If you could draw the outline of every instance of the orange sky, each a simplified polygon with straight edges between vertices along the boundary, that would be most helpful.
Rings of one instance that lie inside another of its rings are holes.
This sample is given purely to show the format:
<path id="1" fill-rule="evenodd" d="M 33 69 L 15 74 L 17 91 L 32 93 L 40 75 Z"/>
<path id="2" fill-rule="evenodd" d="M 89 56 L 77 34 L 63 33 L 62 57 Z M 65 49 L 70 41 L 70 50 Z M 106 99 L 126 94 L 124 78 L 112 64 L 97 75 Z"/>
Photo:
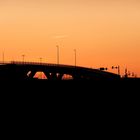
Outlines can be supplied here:
<path id="1" fill-rule="evenodd" d="M 25 59 L 27 61 L 38 61 L 41 56 L 43 62 L 56 63 L 56 45 L 59 45 L 60 51 L 60 63 L 74 65 L 74 49 L 78 50 L 77 51 L 77 65 L 96 68 L 103 67 L 108 67 L 111 72 L 111 65 L 120 65 L 121 69 L 121 74 L 124 74 L 124 68 L 127 67 L 130 72 L 133 72 L 140 76 L 140 5 L 140 0 L 3 0 L 5 1 L 0 0 L 0 43 L 1 61 L 2 59 L 2 52 L 4 51 L 5 56 L 5 60 L 22 60 L 22 54 L 26 54 Z M 115 69 L 113 72 L 117 72 Z"/>

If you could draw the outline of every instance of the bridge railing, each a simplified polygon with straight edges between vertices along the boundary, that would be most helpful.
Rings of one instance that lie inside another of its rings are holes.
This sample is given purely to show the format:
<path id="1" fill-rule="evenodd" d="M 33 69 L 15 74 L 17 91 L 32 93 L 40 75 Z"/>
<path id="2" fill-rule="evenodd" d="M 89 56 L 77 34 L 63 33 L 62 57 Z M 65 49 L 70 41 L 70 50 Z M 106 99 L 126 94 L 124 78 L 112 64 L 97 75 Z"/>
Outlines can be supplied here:
<path id="1" fill-rule="evenodd" d="M 93 70 L 93 68 L 84 67 L 80 66 L 76 66 L 72 65 L 61 64 L 47 63 L 40 62 L 26 61 L 22 62 L 24 61 L 3 61 L 5 62 L 1 61 L 0 60 L 0 65 L 6 64 L 10 64 L 25 65 L 34 65 L 47 66 L 51 66 L 60 67 L 58 66 L 63 67 L 75 68 L 76 67 L 78 69 L 82 69 L 80 68 L 88 70 Z M 95 67 L 94 69 L 96 69 Z"/>
<path id="2" fill-rule="evenodd" d="M 40 62 L 26 61 L 22 62 L 24 61 L 6 61 L 2 62 L 4 61 L 0 61 L 0 65 L 9 64 L 24 65 L 34 65 L 47 66 L 62 67 L 72 68 L 81 69 L 85 69 L 89 71 L 96 70 L 94 69 L 99 70 L 95 68 L 91 68 L 79 66 L 70 65 L 62 64 L 47 63 Z"/>
<path id="3" fill-rule="evenodd" d="M 36 65 L 49 66 L 55 66 L 60 67 L 58 66 L 65 67 L 69 67 L 73 68 L 76 66 L 62 64 L 58 64 L 48 63 L 39 62 L 27 61 L 22 62 L 24 61 L 4 61 L 6 62 L 0 61 L 0 65 L 8 64 L 12 64 L 23 65 Z"/>

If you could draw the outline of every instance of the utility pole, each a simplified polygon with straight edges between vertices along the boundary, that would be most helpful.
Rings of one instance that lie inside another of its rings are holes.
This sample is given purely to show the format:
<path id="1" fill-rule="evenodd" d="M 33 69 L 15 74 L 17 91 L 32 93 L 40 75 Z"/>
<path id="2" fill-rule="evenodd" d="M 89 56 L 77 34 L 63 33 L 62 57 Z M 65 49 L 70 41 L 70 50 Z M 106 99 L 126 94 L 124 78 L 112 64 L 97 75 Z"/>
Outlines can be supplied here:
<path id="1" fill-rule="evenodd" d="M 126 69 L 125 67 L 125 75 L 124 75 L 126 79 L 128 76 L 127 67 Z"/>
<path id="2" fill-rule="evenodd" d="M 120 66 L 118 64 L 118 75 L 120 75 Z"/>

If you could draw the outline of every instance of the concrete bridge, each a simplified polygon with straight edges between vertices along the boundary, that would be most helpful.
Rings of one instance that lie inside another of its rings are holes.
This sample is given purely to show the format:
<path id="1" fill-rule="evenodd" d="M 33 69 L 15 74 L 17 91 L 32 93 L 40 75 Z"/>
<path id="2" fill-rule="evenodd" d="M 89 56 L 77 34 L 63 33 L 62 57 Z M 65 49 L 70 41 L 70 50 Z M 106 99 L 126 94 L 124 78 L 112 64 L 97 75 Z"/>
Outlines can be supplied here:
<path id="1" fill-rule="evenodd" d="M 38 72 L 43 72 L 46 77 L 46 80 L 111 80 L 120 79 L 120 76 L 116 74 L 105 71 L 104 71 L 97 69 L 88 68 L 84 67 L 67 65 L 57 64 L 42 63 L 30 62 L 22 62 L 13 61 L 5 63 L 0 63 L 0 80 L 21 80 L 32 79 L 36 79 L 34 75 Z"/>

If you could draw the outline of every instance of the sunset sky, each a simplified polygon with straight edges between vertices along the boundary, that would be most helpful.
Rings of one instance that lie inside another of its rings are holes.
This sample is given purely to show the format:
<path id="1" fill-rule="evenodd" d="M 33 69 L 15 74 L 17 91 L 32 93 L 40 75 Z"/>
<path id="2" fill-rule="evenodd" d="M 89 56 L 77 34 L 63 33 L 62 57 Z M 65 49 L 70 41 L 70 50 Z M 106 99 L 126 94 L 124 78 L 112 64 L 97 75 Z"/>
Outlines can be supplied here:
<path id="1" fill-rule="evenodd" d="M 0 0 L 0 51 L 1 55 L 0 60 L 2 60 L 2 55 L 4 51 L 5 61 L 14 60 L 22 61 L 22 55 L 25 54 L 25 61 L 39 61 L 40 56 L 43 62 L 53 63 L 57 63 L 57 49 L 56 45 L 59 45 L 60 53 L 60 63 L 65 64 L 74 65 L 74 48 L 77 52 L 77 65 L 88 67 L 96 68 L 103 67 L 108 67 L 108 71 L 117 72 L 117 70 L 111 70 L 111 66 L 115 66 L 120 65 L 121 70 L 121 74 L 124 74 L 124 69 L 127 67 L 130 72 L 134 72 L 138 76 L 140 76 L 140 0 Z"/>

